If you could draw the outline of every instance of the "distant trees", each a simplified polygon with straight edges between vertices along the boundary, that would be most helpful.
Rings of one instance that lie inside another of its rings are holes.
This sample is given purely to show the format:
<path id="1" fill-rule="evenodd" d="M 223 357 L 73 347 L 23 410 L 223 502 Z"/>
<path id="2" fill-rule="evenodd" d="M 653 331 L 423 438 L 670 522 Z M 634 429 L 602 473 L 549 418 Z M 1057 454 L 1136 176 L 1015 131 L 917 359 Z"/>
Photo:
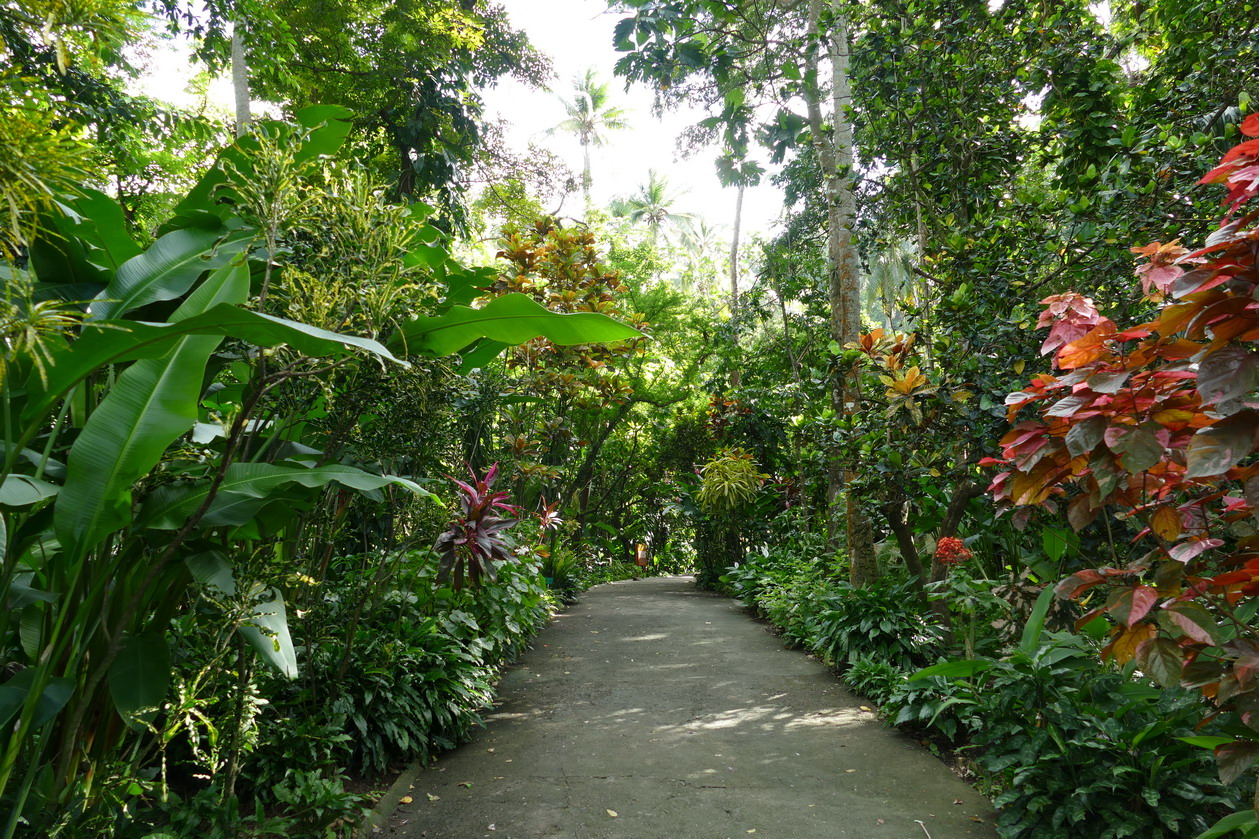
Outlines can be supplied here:
<path id="1" fill-rule="evenodd" d="M 600 82 L 595 70 L 589 69 L 575 81 L 569 97 L 560 97 L 568 117 L 552 129 L 552 132 L 563 131 L 574 135 L 582 146 L 583 156 L 582 190 L 586 206 L 590 204 L 590 190 L 592 183 L 590 152 L 591 146 L 601 146 L 606 143 L 608 132 L 627 129 L 629 125 L 625 111 L 611 103 L 608 82 Z"/>
<path id="2" fill-rule="evenodd" d="M 629 197 L 615 199 L 611 205 L 612 214 L 625 217 L 634 223 L 644 225 L 648 230 L 653 244 L 657 243 L 662 230 L 668 235 L 671 231 L 685 236 L 694 229 L 696 218 L 693 214 L 674 210 L 677 196 L 669 191 L 668 179 L 654 170 L 649 170 L 647 181 L 639 187 L 638 191 Z"/>

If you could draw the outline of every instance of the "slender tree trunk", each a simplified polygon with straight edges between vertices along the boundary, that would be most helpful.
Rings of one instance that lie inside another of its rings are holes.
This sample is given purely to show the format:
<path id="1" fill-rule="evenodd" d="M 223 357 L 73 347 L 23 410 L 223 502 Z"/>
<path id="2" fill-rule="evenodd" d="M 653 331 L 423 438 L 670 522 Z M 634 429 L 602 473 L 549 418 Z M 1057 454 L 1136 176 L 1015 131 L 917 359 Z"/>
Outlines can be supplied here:
<path id="1" fill-rule="evenodd" d="M 233 31 L 231 45 L 231 66 L 235 105 L 235 128 L 237 137 L 243 136 L 247 131 L 251 119 L 248 71 L 243 43 L 242 26 L 239 22 L 233 24 Z"/>
<path id="2" fill-rule="evenodd" d="M 739 251 L 741 222 L 745 185 L 741 183 L 738 187 L 730 257 L 730 313 L 732 321 L 736 323 L 734 331 L 734 340 L 737 349 L 738 339 L 737 323 L 736 319 L 739 300 L 738 293 L 739 267 Z M 741 371 L 737 368 L 731 372 L 731 386 L 735 388 L 739 387 L 741 383 Z"/>
<path id="3" fill-rule="evenodd" d="M 590 155 L 590 142 L 582 142 L 583 150 L 583 167 L 582 186 L 585 210 L 588 214 L 591 205 L 590 193 L 592 182 Z"/>
<path id="4" fill-rule="evenodd" d="M 739 184 L 737 194 L 730 258 L 730 305 L 732 317 L 738 305 L 739 255 L 742 210 L 745 190 L 745 184 Z"/>
<path id="5" fill-rule="evenodd" d="M 823 174 L 827 212 L 828 280 L 831 338 L 842 347 L 860 338 L 860 271 L 858 257 L 853 241 L 856 202 L 853 181 L 854 157 L 850 111 L 849 48 L 848 27 L 838 0 L 830 0 L 835 13 L 829 30 L 822 34 L 819 25 L 823 0 L 809 0 L 805 82 L 804 89 L 810 132 Z M 847 539 L 851 584 L 865 586 L 877 577 L 871 526 L 852 494 L 841 491 L 851 477 L 833 457 L 828 463 L 828 540 L 833 548 L 838 548 L 842 520 Z M 831 382 L 832 406 L 838 416 L 852 413 L 858 399 L 854 381 L 845 381 L 846 371 L 836 370 Z M 832 125 L 828 133 L 822 117 L 822 93 L 819 81 L 819 50 L 825 41 L 831 68 Z"/>
<path id="6" fill-rule="evenodd" d="M 791 439 L 796 472 L 801 484 L 798 488 L 799 502 L 802 512 L 799 520 L 810 523 L 813 517 L 810 508 L 809 494 L 803 490 L 806 468 L 801 448 L 800 434 L 798 429 L 792 432 Z M 804 392 L 799 360 L 797 359 L 791 335 L 789 318 L 783 293 L 775 287 L 775 293 L 778 299 L 783 326 L 784 342 L 798 394 Z M 798 401 L 793 397 L 793 413 L 798 413 Z"/>

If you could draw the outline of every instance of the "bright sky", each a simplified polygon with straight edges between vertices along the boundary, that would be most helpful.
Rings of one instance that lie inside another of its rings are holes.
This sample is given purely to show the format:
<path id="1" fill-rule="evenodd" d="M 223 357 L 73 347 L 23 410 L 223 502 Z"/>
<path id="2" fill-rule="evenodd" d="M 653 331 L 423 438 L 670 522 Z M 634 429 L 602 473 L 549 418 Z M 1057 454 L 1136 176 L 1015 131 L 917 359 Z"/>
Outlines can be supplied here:
<path id="1" fill-rule="evenodd" d="M 623 81 L 612 76 L 618 54 L 612 45 L 612 32 L 620 15 L 608 13 L 603 0 L 502 0 L 515 27 L 525 30 L 535 47 L 550 57 L 555 68 L 554 90 L 567 95 L 574 79 L 592 67 L 604 80 L 610 80 L 615 102 L 626 110 L 632 128 L 610 134 L 607 144 L 592 150 L 592 197 L 597 204 L 637 191 L 653 168 L 666 177 L 678 211 L 694 213 L 729 234 L 734 220 L 735 189 L 721 187 L 714 170 L 715 150 L 682 159 L 675 144 L 681 130 L 704 116 L 699 112 L 667 113 L 661 121 L 651 114 L 651 91 L 638 84 L 625 91 Z M 531 142 L 556 152 L 579 174 L 583 163 L 581 149 L 575 138 L 562 132 L 546 133 L 565 119 L 564 109 L 556 94 L 530 89 L 510 79 L 485 93 L 487 117 L 505 119 L 510 125 L 507 141 L 523 152 Z M 166 42 L 152 53 L 152 71 L 139 85 L 147 94 L 184 106 L 195 106 L 195 100 L 186 90 L 194 69 L 181 42 Z M 745 192 L 743 233 L 768 232 L 781 209 L 781 192 L 766 185 Z M 230 112 L 232 99 L 229 79 L 222 78 L 210 87 L 210 100 Z M 576 195 L 565 207 L 566 212 L 578 212 L 581 198 Z"/>
<path id="2" fill-rule="evenodd" d="M 592 149 L 592 199 L 601 204 L 615 196 L 632 194 L 647 180 L 649 168 L 665 175 L 679 211 L 694 213 L 729 233 L 734 221 L 735 189 L 720 186 L 715 168 L 716 149 L 682 160 L 675 142 L 682 130 L 705 116 L 696 111 L 666 113 L 661 120 L 651 114 L 652 94 L 645 86 L 635 84 L 626 92 L 623 79 L 614 78 L 613 68 L 620 55 L 613 47 L 613 30 L 621 15 L 609 12 L 603 0 L 503 0 L 512 24 L 525 31 L 536 48 L 551 58 L 557 76 L 552 85 L 557 94 L 567 95 L 574 79 L 593 67 L 601 79 L 610 80 L 615 102 L 629 112 L 630 130 L 609 133 L 606 145 Z M 564 107 L 556 94 L 532 90 L 510 79 L 486 94 L 487 114 L 502 116 L 514 126 L 508 140 L 522 150 L 532 141 L 561 155 L 578 174 L 583 163 L 580 145 L 571 135 L 546 133 L 565 119 Z M 766 233 L 781 210 L 781 191 L 765 184 L 745 192 L 743 231 Z"/>

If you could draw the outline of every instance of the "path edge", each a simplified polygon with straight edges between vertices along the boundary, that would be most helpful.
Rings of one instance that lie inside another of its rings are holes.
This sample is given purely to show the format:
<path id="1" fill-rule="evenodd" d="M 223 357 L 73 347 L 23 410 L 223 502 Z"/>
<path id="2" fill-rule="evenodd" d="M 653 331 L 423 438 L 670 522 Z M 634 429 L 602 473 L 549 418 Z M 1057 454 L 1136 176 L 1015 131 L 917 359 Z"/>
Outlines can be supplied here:
<path id="1" fill-rule="evenodd" d="M 425 767 L 424 761 L 417 759 L 409 764 L 395 780 L 389 788 L 376 802 L 362 822 L 360 822 L 353 835 L 355 839 L 367 839 L 375 834 L 376 829 L 383 826 L 400 804 L 402 799 L 411 788 Z"/>

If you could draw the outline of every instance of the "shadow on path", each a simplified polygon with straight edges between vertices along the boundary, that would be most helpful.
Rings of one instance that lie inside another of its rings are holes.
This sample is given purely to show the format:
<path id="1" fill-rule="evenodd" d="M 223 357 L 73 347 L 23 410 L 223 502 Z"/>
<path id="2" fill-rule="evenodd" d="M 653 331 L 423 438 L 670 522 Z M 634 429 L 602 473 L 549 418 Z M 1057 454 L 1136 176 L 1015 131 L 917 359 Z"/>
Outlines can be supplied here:
<path id="1" fill-rule="evenodd" d="M 697 590 L 689 576 L 610 584 L 588 591 L 577 605 L 557 617 L 500 683 L 500 704 L 486 715 L 487 726 L 473 742 L 443 756 L 415 780 L 412 804 L 402 805 L 378 834 L 409 839 L 605 839 L 729 839 L 752 836 L 756 839 L 957 839 L 996 836 L 990 804 L 910 739 L 884 726 L 818 662 L 781 644 L 732 600 Z"/>

